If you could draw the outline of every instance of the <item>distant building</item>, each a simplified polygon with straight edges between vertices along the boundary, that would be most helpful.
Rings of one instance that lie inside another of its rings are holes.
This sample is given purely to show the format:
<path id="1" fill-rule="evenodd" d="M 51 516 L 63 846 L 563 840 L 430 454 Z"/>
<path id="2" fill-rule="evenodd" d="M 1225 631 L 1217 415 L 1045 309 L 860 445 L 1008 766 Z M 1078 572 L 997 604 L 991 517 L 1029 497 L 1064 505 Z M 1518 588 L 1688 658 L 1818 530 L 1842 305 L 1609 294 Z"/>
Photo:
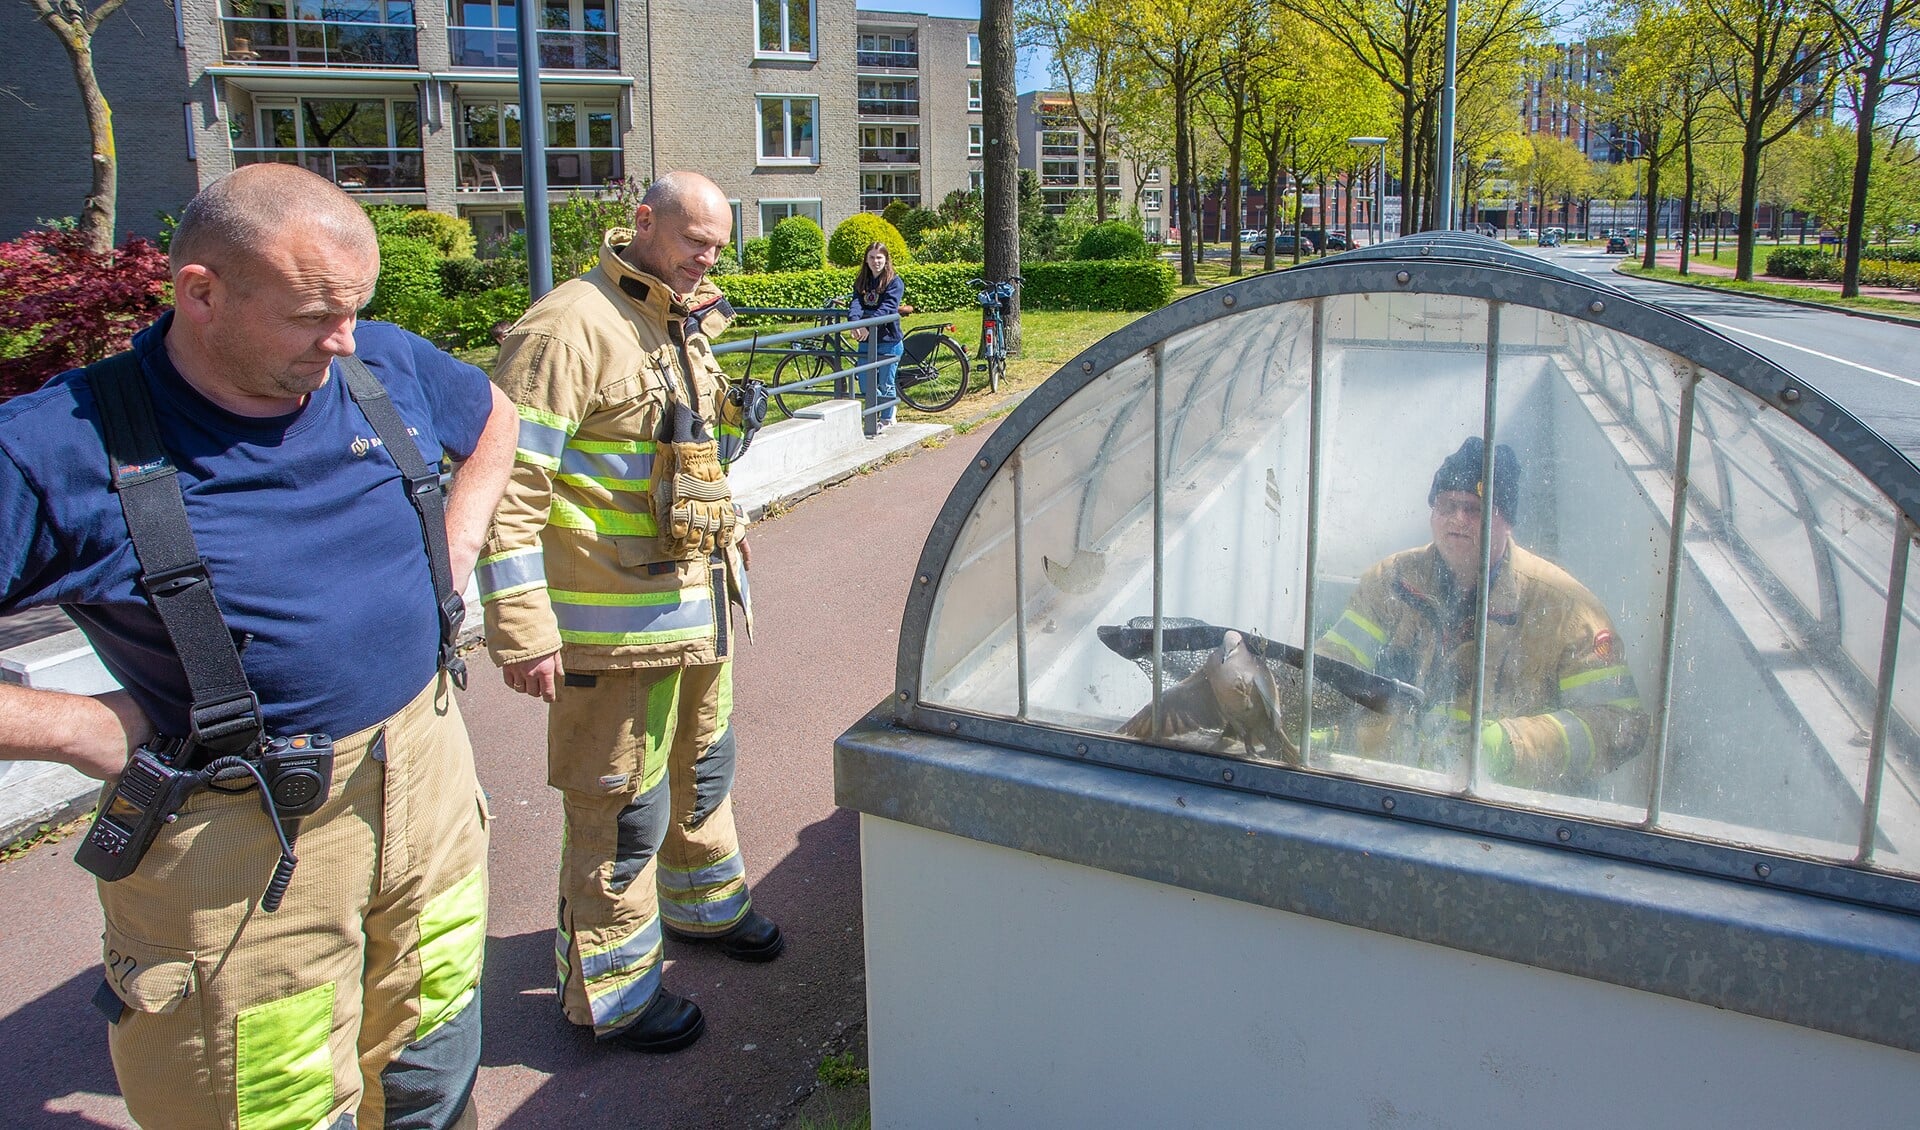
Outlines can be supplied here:
<path id="1" fill-rule="evenodd" d="M 1020 167 L 1036 172 L 1048 210 L 1062 213 L 1070 200 L 1095 188 L 1094 148 L 1074 111 L 1072 99 L 1061 91 L 1036 91 L 1018 96 L 1017 134 Z M 1140 168 L 1120 155 L 1118 146 L 1110 143 L 1106 148 L 1105 191 L 1109 201 L 1123 216 L 1132 206 L 1139 206 L 1144 230 L 1150 240 L 1162 239 L 1170 225 L 1171 205 L 1167 188 L 1171 178 L 1159 167 Z"/>
<path id="2" fill-rule="evenodd" d="M 549 188 L 554 198 L 684 166 L 712 176 L 734 202 L 737 241 L 764 233 L 786 215 L 806 214 L 829 229 L 848 215 L 899 199 L 918 205 L 975 183 L 980 165 L 977 22 L 905 13 L 855 11 L 853 0 L 759 0 L 716 8 L 683 0 L 548 0 L 539 36 Z M 520 226 L 522 176 L 516 7 L 512 0 L 451 0 L 440 6 L 395 0 L 129 0 L 97 39 L 96 65 L 115 114 L 121 232 L 153 232 L 199 188 L 242 163 L 301 163 L 369 203 L 405 204 L 464 216 L 484 240 Z M 0 141 L 0 236 L 77 211 L 88 187 L 87 134 L 64 50 L 24 4 L 0 10 L 0 33 L 9 45 L 8 83 L 25 101 Z"/>

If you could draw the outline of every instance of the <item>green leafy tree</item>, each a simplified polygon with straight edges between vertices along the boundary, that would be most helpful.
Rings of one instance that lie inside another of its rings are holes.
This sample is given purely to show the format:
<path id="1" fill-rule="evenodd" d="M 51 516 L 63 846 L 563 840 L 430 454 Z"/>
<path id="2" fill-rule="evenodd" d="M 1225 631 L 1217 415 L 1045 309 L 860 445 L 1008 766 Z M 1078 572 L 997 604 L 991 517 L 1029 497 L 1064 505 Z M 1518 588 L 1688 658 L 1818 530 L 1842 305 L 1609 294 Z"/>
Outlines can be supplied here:
<path id="1" fill-rule="evenodd" d="M 781 220 L 774 227 L 769 237 L 768 270 L 775 272 L 784 272 L 822 269 L 825 265 L 826 240 L 822 228 L 809 217 L 794 215 Z"/>
<path id="2" fill-rule="evenodd" d="M 1125 67 L 1124 49 L 1112 13 L 1113 0 L 1016 0 L 1015 13 L 1018 39 L 1024 45 L 1044 48 L 1051 57 L 1052 73 L 1068 97 L 1071 110 L 1093 152 L 1093 183 L 1103 189 L 1093 197 L 1097 223 L 1107 220 L 1106 171 L 1111 159 L 1113 118 Z"/>
<path id="3" fill-rule="evenodd" d="M 1841 294 L 1850 297 L 1858 295 L 1861 253 L 1866 225 L 1880 116 L 1888 93 L 1920 83 L 1920 0 L 1818 0 L 1834 25 L 1856 84 L 1849 87 L 1850 94 L 1857 94 L 1853 112 L 1857 127 L 1848 202 Z"/>

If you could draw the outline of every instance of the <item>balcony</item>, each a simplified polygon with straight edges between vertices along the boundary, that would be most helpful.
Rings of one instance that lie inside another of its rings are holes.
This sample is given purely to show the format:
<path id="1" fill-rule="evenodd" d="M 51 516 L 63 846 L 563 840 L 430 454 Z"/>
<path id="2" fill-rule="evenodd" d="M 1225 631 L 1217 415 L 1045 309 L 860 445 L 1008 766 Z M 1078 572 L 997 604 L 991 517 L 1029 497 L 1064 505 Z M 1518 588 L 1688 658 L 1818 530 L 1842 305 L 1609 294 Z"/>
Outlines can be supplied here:
<path id="1" fill-rule="evenodd" d="M 1078 175 L 1068 175 L 1050 174 L 1042 176 L 1041 180 L 1042 186 L 1053 187 L 1077 187 L 1081 183 Z"/>
<path id="2" fill-rule="evenodd" d="M 863 212 L 881 212 L 890 204 L 897 201 L 915 208 L 920 207 L 921 198 L 919 194 L 863 193 L 860 198 L 860 207 Z"/>
<path id="3" fill-rule="evenodd" d="M 376 23 L 372 22 L 223 16 L 224 59 L 233 64 L 335 67 L 417 67 L 416 28 L 412 23 Z"/>
<path id="4" fill-rule="evenodd" d="M 918 165 L 920 158 L 920 148 L 915 147 L 860 147 L 858 161 L 864 164 L 881 164 Z"/>
<path id="5" fill-rule="evenodd" d="M 1059 159 L 1072 160 L 1077 158 L 1079 154 L 1077 146 L 1059 146 L 1043 145 L 1039 148 L 1042 159 Z"/>
<path id="6" fill-rule="evenodd" d="M 919 113 L 919 102 L 917 98 L 892 98 L 868 97 L 863 95 L 857 101 L 857 114 L 865 116 L 900 117 L 917 117 Z"/>
<path id="7" fill-rule="evenodd" d="M 545 151 L 548 188 L 598 188 L 620 180 L 623 175 L 623 151 L 616 148 L 549 148 Z M 524 164 L 521 149 L 455 148 L 459 191 L 521 190 L 524 186 Z"/>
<path id="8" fill-rule="evenodd" d="M 619 70 L 618 36 L 616 32 L 555 29 L 536 32 L 540 53 L 540 65 L 543 70 Z M 448 30 L 451 60 L 455 66 L 479 68 L 516 69 L 519 61 L 519 33 L 516 29 L 451 25 Z"/>
<path id="9" fill-rule="evenodd" d="M 857 53 L 857 65 L 863 67 L 875 67 L 901 69 L 917 69 L 918 61 L 918 51 L 905 51 L 860 49 Z"/>
<path id="10" fill-rule="evenodd" d="M 422 153 L 421 149 L 261 148 L 234 148 L 235 164 L 278 163 L 298 165 L 326 178 L 349 192 L 424 191 Z"/>

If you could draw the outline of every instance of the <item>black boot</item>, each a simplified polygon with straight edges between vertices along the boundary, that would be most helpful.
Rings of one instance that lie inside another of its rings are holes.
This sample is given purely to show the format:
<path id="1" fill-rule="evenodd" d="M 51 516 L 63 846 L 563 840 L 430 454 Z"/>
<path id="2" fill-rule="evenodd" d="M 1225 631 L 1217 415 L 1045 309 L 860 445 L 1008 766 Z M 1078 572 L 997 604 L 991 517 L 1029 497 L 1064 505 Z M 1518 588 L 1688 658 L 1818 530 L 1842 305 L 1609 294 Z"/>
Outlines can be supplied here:
<path id="1" fill-rule="evenodd" d="M 724 933 L 713 935 L 689 934 L 663 925 L 666 934 L 677 941 L 713 944 L 726 956 L 734 960 L 752 963 L 771 962 L 784 950 L 784 936 L 777 925 L 757 912 L 750 910 L 741 921 Z"/>
<path id="2" fill-rule="evenodd" d="M 606 1039 L 631 1049 L 648 1053 L 665 1053 L 680 1050 L 693 1044 L 704 1032 L 704 1018 L 699 1006 L 662 988 L 633 1023 Z"/>

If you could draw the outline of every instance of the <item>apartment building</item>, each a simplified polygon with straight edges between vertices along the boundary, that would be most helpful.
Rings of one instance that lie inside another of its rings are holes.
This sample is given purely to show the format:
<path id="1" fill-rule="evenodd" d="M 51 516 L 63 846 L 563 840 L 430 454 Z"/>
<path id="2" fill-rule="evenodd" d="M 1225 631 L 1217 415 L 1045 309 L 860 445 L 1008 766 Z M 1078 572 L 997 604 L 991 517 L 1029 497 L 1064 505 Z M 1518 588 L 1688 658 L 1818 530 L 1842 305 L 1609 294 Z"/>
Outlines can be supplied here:
<path id="1" fill-rule="evenodd" d="M 1072 198 L 1095 189 L 1094 148 L 1074 111 L 1072 97 L 1061 91 L 1037 91 L 1017 96 L 1017 131 L 1020 167 L 1036 171 L 1047 209 L 1062 213 Z M 1136 204 L 1140 209 L 1143 228 L 1149 240 L 1162 239 L 1169 225 L 1169 207 L 1166 189 L 1171 177 L 1160 167 L 1137 168 L 1133 162 L 1120 156 L 1117 145 L 1107 146 L 1104 190 L 1110 203 L 1123 211 Z"/>
<path id="2" fill-rule="evenodd" d="M 852 0 L 543 0 L 538 33 L 548 186 L 554 198 L 684 166 L 712 175 L 734 202 L 736 240 L 759 236 L 788 215 L 806 214 L 828 229 L 853 212 L 901 199 L 917 204 L 969 185 L 978 169 L 978 44 L 976 22 L 888 12 L 856 12 Z M 517 7 L 512 0 L 184 0 L 130 0 L 97 40 L 96 65 L 115 111 L 122 233 L 157 231 L 159 211 L 176 213 L 193 191 L 239 165 L 264 161 L 298 163 L 333 180 L 364 201 L 424 207 L 467 217 L 484 240 L 520 226 L 523 184 Z M 64 51 L 23 5 L 5 5 L 0 28 L 15 49 L 8 84 L 25 104 L 0 142 L 0 234 L 11 236 L 42 219 L 76 212 L 87 187 L 87 138 Z"/>

